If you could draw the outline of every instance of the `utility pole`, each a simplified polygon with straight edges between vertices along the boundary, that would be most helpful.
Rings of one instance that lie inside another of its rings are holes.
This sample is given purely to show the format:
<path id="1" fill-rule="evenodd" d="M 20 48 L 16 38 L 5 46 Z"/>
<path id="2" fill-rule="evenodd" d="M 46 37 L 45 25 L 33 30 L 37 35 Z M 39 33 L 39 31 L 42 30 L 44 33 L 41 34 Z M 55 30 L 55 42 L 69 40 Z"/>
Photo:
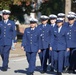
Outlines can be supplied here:
<path id="1" fill-rule="evenodd" d="M 71 4 L 72 0 L 65 0 L 65 15 L 67 15 L 70 10 L 71 12 Z M 67 21 L 67 18 L 64 19 Z"/>

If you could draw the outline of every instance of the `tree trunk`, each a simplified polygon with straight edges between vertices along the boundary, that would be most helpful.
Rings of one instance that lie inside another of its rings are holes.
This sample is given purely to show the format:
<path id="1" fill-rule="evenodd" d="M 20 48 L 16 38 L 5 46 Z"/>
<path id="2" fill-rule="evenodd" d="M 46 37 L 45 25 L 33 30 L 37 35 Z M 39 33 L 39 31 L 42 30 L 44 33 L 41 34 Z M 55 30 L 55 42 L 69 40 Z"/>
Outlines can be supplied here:
<path id="1" fill-rule="evenodd" d="M 65 14 L 67 15 L 70 10 L 71 12 L 71 0 L 65 0 Z M 64 20 L 67 21 L 67 18 Z"/>

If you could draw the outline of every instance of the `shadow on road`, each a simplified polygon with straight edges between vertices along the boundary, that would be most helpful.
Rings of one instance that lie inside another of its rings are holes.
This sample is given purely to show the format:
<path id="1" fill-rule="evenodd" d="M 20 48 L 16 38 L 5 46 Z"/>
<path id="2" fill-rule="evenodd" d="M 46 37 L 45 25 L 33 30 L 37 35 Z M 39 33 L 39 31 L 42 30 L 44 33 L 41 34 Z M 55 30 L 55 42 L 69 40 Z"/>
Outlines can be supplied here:
<path id="1" fill-rule="evenodd" d="M 2 67 L 0 65 L 0 71 Z"/>
<path id="2" fill-rule="evenodd" d="M 16 73 L 20 73 L 27 74 L 27 71 L 25 70 L 17 70 L 13 71 Z"/>
<path id="3" fill-rule="evenodd" d="M 35 71 L 36 71 L 40 72 L 41 70 L 41 66 L 36 66 Z M 49 74 L 56 75 L 56 73 L 54 72 L 50 72 L 48 69 L 46 73 Z"/>

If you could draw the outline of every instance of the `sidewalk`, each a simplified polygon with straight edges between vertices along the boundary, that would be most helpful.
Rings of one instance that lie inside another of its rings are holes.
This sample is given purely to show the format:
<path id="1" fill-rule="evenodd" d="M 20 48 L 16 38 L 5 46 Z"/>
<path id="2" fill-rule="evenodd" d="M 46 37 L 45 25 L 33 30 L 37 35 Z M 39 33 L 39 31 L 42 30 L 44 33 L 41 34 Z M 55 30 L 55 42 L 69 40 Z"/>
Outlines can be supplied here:
<path id="1" fill-rule="evenodd" d="M 10 50 L 10 56 L 8 57 L 18 57 L 25 56 L 25 52 L 21 49 L 21 43 L 19 42 L 17 42 L 16 49 L 14 50 Z"/>

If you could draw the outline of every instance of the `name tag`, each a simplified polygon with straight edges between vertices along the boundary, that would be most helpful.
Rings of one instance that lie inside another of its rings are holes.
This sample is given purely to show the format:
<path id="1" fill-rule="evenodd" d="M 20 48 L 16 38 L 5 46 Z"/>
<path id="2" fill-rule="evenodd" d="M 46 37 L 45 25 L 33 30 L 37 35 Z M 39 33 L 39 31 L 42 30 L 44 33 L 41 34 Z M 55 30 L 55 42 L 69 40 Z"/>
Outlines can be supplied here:
<path id="1" fill-rule="evenodd" d="M 56 33 L 58 31 L 53 31 Z"/>
<path id="2" fill-rule="evenodd" d="M 29 33 L 31 32 L 26 32 Z"/>
<path id="3" fill-rule="evenodd" d="M 11 26 L 11 23 L 6 24 L 9 26 Z"/>

